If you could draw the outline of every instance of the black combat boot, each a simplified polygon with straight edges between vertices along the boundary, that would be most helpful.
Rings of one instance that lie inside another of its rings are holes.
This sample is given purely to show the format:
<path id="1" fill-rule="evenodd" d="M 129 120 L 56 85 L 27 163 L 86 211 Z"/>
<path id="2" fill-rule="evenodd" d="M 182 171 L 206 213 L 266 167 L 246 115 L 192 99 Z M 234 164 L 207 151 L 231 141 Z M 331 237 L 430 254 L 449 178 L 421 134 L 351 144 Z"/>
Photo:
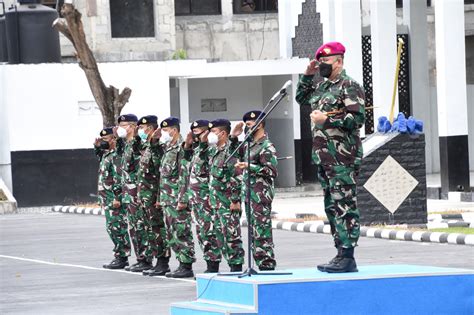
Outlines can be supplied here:
<path id="1" fill-rule="evenodd" d="M 179 267 L 175 270 L 171 272 L 168 272 L 164 275 L 169 278 L 190 278 L 194 277 L 194 274 L 192 268 L 192 264 L 188 263 L 181 263 L 181 261 Z"/>
<path id="2" fill-rule="evenodd" d="M 140 262 L 137 261 L 137 262 L 131 265 L 124 268 L 126 272 L 127 271 L 130 271 L 131 269 L 132 268 L 137 266 Z"/>
<path id="3" fill-rule="evenodd" d="M 207 269 L 203 272 L 206 273 L 218 273 L 219 271 L 219 266 L 220 262 L 216 261 L 206 261 L 207 265 Z"/>
<path id="4" fill-rule="evenodd" d="M 158 259 L 155 267 L 151 269 L 147 270 L 143 272 L 143 275 L 154 276 L 163 276 L 168 272 L 170 272 L 169 263 L 169 257 L 159 257 Z"/>
<path id="5" fill-rule="evenodd" d="M 103 268 L 108 269 L 122 269 L 128 266 L 129 265 L 128 261 L 128 257 L 116 257 L 116 258 L 112 260 L 109 264 L 105 264 L 104 263 Z"/>
<path id="6" fill-rule="evenodd" d="M 357 272 L 358 271 L 356 263 L 354 257 L 354 248 L 342 248 L 342 258 L 340 259 L 335 263 L 331 265 L 328 265 L 325 269 L 326 272 L 331 273 Z"/>
<path id="7" fill-rule="evenodd" d="M 273 266 L 267 266 L 261 265 L 263 266 L 259 266 L 259 270 L 262 271 L 271 271 L 275 270 L 275 267 Z"/>
<path id="8" fill-rule="evenodd" d="M 330 266 L 335 265 L 338 261 L 342 259 L 342 247 L 340 246 L 338 247 L 337 248 L 337 255 L 328 262 L 329 263 L 317 265 L 317 269 L 322 272 L 325 272 L 327 267 Z"/>
<path id="9" fill-rule="evenodd" d="M 242 272 L 242 264 L 237 264 L 235 265 L 230 265 L 230 272 Z"/>
<path id="10" fill-rule="evenodd" d="M 143 271 L 151 269 L 153 266 L 151 261 L 149 260 L 142 260 L 137 264 L 131 267 L 130 270 L 132 272 L 143 272 Z"/>

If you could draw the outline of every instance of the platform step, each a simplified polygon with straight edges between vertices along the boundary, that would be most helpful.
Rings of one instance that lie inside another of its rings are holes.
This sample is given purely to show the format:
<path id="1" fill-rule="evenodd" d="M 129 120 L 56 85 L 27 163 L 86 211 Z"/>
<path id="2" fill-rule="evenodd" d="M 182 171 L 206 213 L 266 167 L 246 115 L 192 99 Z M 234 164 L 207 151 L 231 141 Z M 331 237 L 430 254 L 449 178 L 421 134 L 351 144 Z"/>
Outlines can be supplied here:
<path id="1" fill-rule="evenodd" d="M 222 305 L 211 303 L 207 303 L 196 301 L 192 302 L 185 302 L 175 303 L 171 305 L 171 315 L 216 315 L 221 314 L 228 315 L 226 314 L 250 315 L 254 315 L 258 313 L 253 309 L 237 307 L 232 305 Z"/>
<path id="2" fill-rule="evenodd" d="M 198 302 L 173 304 L 172 314 L 259 314 L 263 315 L 320 314 L 458 314 L 474 314 L 474 270 L 407 265 L 382 265 L 380 266 L 359 266 L 359 272 L 354 273 L 334 274 L 319 272 L 316 268 L 287 270 L 292 275 L 278 275 L 270 274 L 239 278 L 235 276 L 217 276 L 213 274 L 197 274 L 197 290 Z M 350 309 L 333 306 L 339 304 L 342 297 Z"/>

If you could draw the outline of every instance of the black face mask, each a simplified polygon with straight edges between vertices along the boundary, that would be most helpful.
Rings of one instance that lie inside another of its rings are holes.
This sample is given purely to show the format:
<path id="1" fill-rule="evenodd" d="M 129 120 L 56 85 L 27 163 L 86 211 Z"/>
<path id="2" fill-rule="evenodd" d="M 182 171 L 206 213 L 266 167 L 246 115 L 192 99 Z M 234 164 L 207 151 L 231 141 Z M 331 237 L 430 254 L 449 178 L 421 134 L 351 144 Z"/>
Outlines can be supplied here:
<path id="1" fill-rule="evenodd" d="M 319 66 L 319 71 L 321 76 L 325 78 L 329 78 L 332 73 L 332 64 L 322 63 Z"/>
<path id="2" fill-rule="evenodd" d="M 100 149 L 105 150 L 111 149 L 110 148 L 110 146 L 109 142 L 102 140 L 101 140 L 99 145 Z"/>
<path id="3" fill-rule="evenodd" d="M 193 134 L 193 141 L 197 143 L 198 142 L 200 141 L 200 136 L 204 133 L 202 132 L 198 134 Z"/>

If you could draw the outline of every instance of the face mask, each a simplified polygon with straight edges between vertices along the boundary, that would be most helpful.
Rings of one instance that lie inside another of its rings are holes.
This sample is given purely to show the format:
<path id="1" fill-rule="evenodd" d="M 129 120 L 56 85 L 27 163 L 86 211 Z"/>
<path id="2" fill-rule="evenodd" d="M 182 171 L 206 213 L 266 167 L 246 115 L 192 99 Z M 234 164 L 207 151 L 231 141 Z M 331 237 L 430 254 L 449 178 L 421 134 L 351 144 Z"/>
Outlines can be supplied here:
<path id="1" fill-rule="evenodd" d="M 138 135 L 142 141 L 142 142 L 146 142 L 148 138 L 148 134 L 142 129 L 139 129 L 138 131 Z"/>
<path id="2" fill-rule="evenodd" d="M 105 150 L 106 150 L 110 149 L 110 145 L 109 142 L 105 141 L 106 140 L 101 140 L 99 145 L 100 149 Z"/>
<path id="3" fill-rule="evenodd" d="M 204 133 L 202 132 L 198 134 L 193 134 L 193 141 L 195 142 L 199 142 L 200 140 L 200 135 L 201 135 Z"/>
<path id="4" fill-rule="evenodd" d="M 244 133 L 247 134 L 249 133 L 247 132 L 249 132 L 251 128 L 247 126 L 244 128 Z"/>
<path id="5" fill-rule="evenodd" d="M 321 76 L 325 78 L 329 78 L 332 73 L 332 64 L 322 63 L 319 66 L 319 71 Z"/>
<path id="6" fill-rule="evenodd" d="M 218 136 L 214 133 L 210 133 L 208 136 L 208 143 L 211 144 L 217 144 L 218 142 Z"/>
<path id="7" fill-rule="evenodd" d="M 117 135 L 121 138 L 125 138 L 127 135 L 127 131 L 126 129 L 122 127 L 118 127 L 117 130 Z"/>
<path id="8" fill-rule="evenodd" d="M 168 142 L 170 142 L 172 138 L 169 133 L 169 132 L 162 131 L 161 141 L 165 143 Z"/>

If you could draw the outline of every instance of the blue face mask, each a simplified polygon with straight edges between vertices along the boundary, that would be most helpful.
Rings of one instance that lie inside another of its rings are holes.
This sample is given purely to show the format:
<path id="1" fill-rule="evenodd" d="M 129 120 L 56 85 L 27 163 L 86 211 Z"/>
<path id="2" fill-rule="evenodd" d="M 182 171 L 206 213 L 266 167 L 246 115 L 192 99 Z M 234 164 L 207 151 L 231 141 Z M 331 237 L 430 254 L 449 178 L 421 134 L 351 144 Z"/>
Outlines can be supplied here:
<path id="1" fill-rule="evenodd" d="M 148 135 L 143 129 L 139 129 L 138 131 L 138 135 L 142 141 L 143 142 L 147 141 L 148 137 Z"/>

